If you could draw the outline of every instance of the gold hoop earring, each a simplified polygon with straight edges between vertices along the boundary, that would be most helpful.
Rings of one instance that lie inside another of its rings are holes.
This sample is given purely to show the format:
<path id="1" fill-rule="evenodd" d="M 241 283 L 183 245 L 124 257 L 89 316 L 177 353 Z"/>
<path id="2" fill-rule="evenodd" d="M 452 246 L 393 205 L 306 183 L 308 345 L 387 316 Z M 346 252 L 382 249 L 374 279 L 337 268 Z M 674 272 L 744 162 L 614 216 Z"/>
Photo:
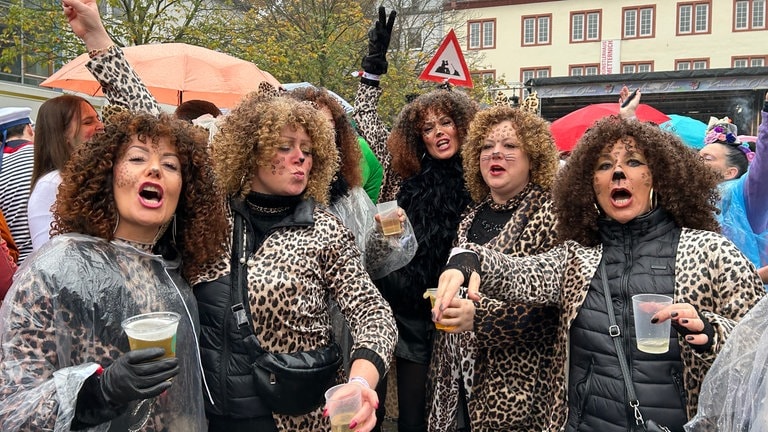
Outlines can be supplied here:
<path id="1" fill-rule="evenodd" d="M 116 221 L 113 230 L 112 234 L 113 236 L 114 237 L 119 224 L 119 213 L 116 212 Z"/>
<path id="2" fill-rule="evenodd" d="M 657 207 L 658 203 L 658 198 L 657 194 L 654 194 L 654 190 L 652 187 L 650 190 L 649 200 L 650 204 L 650 209 L 653 210 Z"/>

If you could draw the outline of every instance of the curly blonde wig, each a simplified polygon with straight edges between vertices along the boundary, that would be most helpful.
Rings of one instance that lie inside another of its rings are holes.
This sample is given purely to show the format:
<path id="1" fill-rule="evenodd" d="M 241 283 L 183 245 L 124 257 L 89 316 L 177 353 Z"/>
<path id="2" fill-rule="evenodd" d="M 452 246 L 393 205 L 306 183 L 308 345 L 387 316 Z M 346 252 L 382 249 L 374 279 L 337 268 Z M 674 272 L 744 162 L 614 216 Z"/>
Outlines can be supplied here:
<path id="1" fill-rule="evenodd" d="M 87 145 L 79 146 L 61 172 L 62 181 L 58 193 L 53 215 L 54 219 L 52 233 L 82 233 L 112 241 L 117 220 L 117 207 L 114 197 L 114 166 L 123 156 L 135 136 L 143 142 L 154 141 L 161 137 L 167 137 L 176 149 L 180 163 L 182 178 L 182 189 L 175 213 L 176 234 L 169 228 L 156 243 L 154 251 L 170 259 L 176 250 L 181 253 L 183 274 L 189 280 L 200 272 L 205 265 L 215 262 L 224 251 L 224 246 L 228 235 L 224 197 L 215 185 L 212 164 L 207 148 L 207 135 L 199 129 L 168 114 L 163 114 L 158 117 L 145 113 L 135 113 L 124 111 L 111 116 L 103 132 L 95 135 Z"/>
<path id="2" fill-rule="evenodd" d="M 418 97 L 404 107 L 398 116 L 387 142 L 388 150 L 392 156 L 391 169 L 406 180 L 421 171 L 421 159 L 426 152 L 426 148 L 422 136 L 423 127 L 428 113 L 443 114 L 449 116 L 454 122 L 460 146 L 464 142 L 470 123 L 476 113 L 478 108 L 477 104 L 461 91 L 438 89 L 425 94 Z"/>
<path id="3" fill-rule="evenodd" d="M 465 181 L 472 197 L 475 202 L 480 202 L 490 193 L 490 189 L 483 179 L 480 169 L 480 153 L 486 137 L 495 126 L 505 121 L 510 121 L 513 126 L 521 147 L 530 160 L 530 181 L 546 189 L 550 189 L 553 185 L 558 166 L 558 153 L 549 128 L 549 123 L 537 115 L 512 107 L 501 105 L 480 111 L 471 122 L 467 140 L 461 150 Z"/>
<path id="4" fill-rule="evenodd" d="M 653 190 L 658 199 L 658 206 L 666 210 L 680 227 L 684 227 L 719 232 L 719 225 L 715 217 L 718 179 L 718 174 L 704 163 L 695 151 L 684 145 L 678 137 L 662 130 L 655 125 L 634 120 L 623 120 L 615 116 L 610 116 L 599 121 L 586 132 L 572 152 L 566 164 L 558 174 L 553 191 L 553 198 L 558 219 L 556 228 L 559 239 L 573 240 L 584 245 L 593 246 L 600 242 L 597 223 L 600 215 L 595 205 L 596 201 L 593 183 L 596 163 L 606 146 L 610 148 L 623 137 L 633 137 L 636 142 L 636 147 L 645 157 L 653 179 Z"/>
<path id="5" fill-rule="evenodd" d="M 246 195 L 250 190 L 250 180 L 259 167 L 268 167 L 280 144 L 280 134 L 285 126 L 303 128 L 312 140 L 313 165 L 309 175 L 308 184 L 303 195 L 326 205 L 328 200 L 330 182 L 338 169 L 338 153 L 334 140 L 334 131 L 320 112 L 313 104 L 282 96 L 275 97 L 255 92 L 248 95 L 226 118 L 212 145 L 213 159 L 218 181 L 228 196 L 239 194 Z"/>
<path id="6" fill-rule="evenodd" d="M 333 118 L 335 133 L 335 142 L 341 158 L 340 173 L 350 187 L 357 187 L 362 185 L 362 170 L 360 162 L 362 158 L 362 153 L 357 138 L 357 134 L 349 121 L 341 104 L 325 89 L 313 87 L 301 87 L 288 92 L 287 95 L 302 101 L 314 102 L 319 107 L 326 107 L 330 112 Z"/>

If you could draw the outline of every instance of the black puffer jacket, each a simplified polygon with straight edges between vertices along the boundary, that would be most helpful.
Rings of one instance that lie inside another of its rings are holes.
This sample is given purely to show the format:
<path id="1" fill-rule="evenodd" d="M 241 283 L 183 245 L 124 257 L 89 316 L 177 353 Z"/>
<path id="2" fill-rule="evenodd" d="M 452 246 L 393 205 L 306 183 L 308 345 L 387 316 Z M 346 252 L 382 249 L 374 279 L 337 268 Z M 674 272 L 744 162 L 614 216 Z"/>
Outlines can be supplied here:
<path id="1" fill-rule="evenodd" d="M 625 224 L 604 220 L 599 225 L 604 250 L 602 262 L 606 269 L 617 324 L 620 328 L 623 347 L 643 416 L 668 426 L 674 431 L 682 431 L 682 426 L 686 421 L 684 389 L 682 385 L 682 365 L 677 334 L 673 329 L 670 336 L 670 350 L 664 354 L 650 354 L 637 351 L 631 297 L 636 294 L 646 293 L 674 295 L 675 258 L 681 230 L 665 212 L 659 209 Z M 586 298 L 571 328 L 570 338 L 569 415 L 566 431 L 629 431 L 634 423 L 633 411 L 629 408 L 626 389 L 613 342 L 607 331 L 609 325 L 602 282 L 599 269 L 590 285 Z"/>

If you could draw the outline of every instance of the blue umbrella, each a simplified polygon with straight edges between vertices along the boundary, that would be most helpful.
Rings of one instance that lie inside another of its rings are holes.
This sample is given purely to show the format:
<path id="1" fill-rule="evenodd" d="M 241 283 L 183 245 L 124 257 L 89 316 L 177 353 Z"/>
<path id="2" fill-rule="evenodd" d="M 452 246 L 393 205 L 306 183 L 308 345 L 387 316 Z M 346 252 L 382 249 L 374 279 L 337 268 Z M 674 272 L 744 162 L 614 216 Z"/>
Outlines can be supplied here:
<path id="1" fill-rule="evenodd" d="M 340 96 L 334 92 L 328 89 L 326 89 L 330 95 L 334 97 L 342 106 L 347 114 L 351 113 L 354 109 L 353 105 L 352 105 Z M 284 89 L 289 91 L 296 88 L 307 87 L 315 87 L 314 85 L 308 82 L 299 82 L 295 83 L 283 83 L 282 86 Z"/>
<path id="2" fill-rule="evenodd" d="M 704 140 L 707 128 L 707 124 L 699 120 L 685 116 L 673 114 L 668 114 L 670 120 L 659 125 L 662 129 L 675 134 L 687 145 L 695 149 L 701 149 L 704 145 Z"/>

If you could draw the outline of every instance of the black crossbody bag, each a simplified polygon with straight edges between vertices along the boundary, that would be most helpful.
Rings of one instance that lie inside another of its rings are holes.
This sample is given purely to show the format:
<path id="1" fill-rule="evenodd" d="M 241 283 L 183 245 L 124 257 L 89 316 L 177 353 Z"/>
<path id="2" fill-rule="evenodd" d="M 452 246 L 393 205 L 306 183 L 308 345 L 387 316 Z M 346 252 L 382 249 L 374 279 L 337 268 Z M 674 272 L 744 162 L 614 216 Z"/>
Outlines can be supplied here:
<path id="1" fill-rule="evenodd" d="M 639 401 L 636 395 L 633 383 L 630 378 L 630 374 L 623 348 L 621 338 L 621 332 L 616 322 L 608 281 L 605 268 L 605 264 L 601 261 L 600 266 L 600 271 L 604 295 L 610 324 L 609 329 L 609 334 L 613 341 L 616 351 L 625 385 L 629 399 L 629 405 L 634 411 L 635 424 L 633 430 L 644 432 L 671 432 L 669 428 L 661 425 L 650 419 L 645 421 L 639 409 Z"/>
<path id="2" fill-rule="evenodd" d="M 245 265 L 248 254 L 244 219 L 235 211 L 231 269 L 231 301 L 240 301 L 231 307 L 237 326 L 252 362 L 251 366 L 257 392 L 261 399 L 274 413 L 290 415 L 303 415 L 321 406 L 324 400 L 324 392 L 335 384 L 339 368 L 342 363 L 341 349 L 336 342 L 320 349 L 290 353 L 271 353 L 262 349 L 254 333 L 250 315 L 244 305 L 248 290 L 245 276 L 246 272 Z"/>

